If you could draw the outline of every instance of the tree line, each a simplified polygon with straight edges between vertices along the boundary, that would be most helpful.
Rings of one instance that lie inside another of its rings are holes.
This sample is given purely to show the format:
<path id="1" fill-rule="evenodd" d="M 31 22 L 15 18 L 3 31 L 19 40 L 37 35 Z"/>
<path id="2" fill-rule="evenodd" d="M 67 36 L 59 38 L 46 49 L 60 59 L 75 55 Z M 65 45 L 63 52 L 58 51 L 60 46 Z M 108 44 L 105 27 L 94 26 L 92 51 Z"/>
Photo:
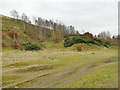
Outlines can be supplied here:
<path id="1" fill-rule="evenodd" d="M 54 21 L 55 20 L 50 20 L 44 19 L 40 17 L 35 17 L 34 15 L 33 20 L 33 24 L 37 27 L 39 27 L 35 29 L 37 29 L 39 34 L 41 37 L 41 41 L 43 41 L 43 36 L 44 30 L 41 29 L 41 27 L 50 29 L 52 32 L 52 34 L 53 40 L 58 41 L 66 36 L 70 34 L 75 34 L 79 32 L 76 30 L 75 31 L 75 27 L 71 26 L 73 25 L 67 26 L 63 23 L 59 22 L 58 20 Z M 24 21 L 23 24 L 24 31 L 26 28 L 26 23 L 30 23 L 31 24 L 32 23 L 29 17 L 24 13 L 20 16 L 18 12 L 16 10 L 12 10 L 10 13 L 13 18 L 17 20 L 19 19 L 23 21 Z"/>
<path id="2" fill-rule="evenodd" d="M 32 19 L 34 20 L 32 22 L 29 17 L 24 13 L 21 14 L 23 15 L 19 15 L 19 14 L 16 10 L 12 10 L 10 13 L 13 18 L 17 20 L 19 19 L 25 22 L 23 22 L 23 28 L 25 32 L 26 28 L 26 23 L 32 24 L 30 23 L 33 23 L 34 24 L 36 28 L 34 29 L 38 31 L 38 35 L 40 36 L 40 40 L 43 41 L 44 41 L 44 33 L 46 33 L 46 31 L 42 29 L 41 28 L 41 27 L 46 28 L 52 31 L 51 35 L 54 41 L 58 41 L 69 35 L 75 34 L 79 34 L 79 31 L 75 30 L 75 27 L 71 26 L 73 25 L 67 26 L 63 23 L 59 22 L 58 20 L 54 21 L 55 20 L 50 20 L 44 19 L 40 17 L 35 17 L 35 15 Z M 101 32 L 97 35 L 95 35 L 93 36 L 101 39 L 104 40 L 108 39 L 106 40 L 112 40 L 110 39 L 117 40 L 118 40 L 119 35 L 118 35 L 111 37 L 111 35 L 109 31 L 103 31 Z"/>

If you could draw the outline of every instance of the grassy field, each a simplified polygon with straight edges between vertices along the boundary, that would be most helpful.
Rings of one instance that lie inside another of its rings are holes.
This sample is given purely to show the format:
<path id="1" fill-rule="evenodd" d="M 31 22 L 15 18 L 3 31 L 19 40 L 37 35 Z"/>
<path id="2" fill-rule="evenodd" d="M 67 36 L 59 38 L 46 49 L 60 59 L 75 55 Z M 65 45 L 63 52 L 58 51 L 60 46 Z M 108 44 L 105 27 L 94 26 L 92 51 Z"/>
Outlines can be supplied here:
<path id="1" fill-rule="evenodd" d="M 72 88 L 107 88 L 105 87 L 110 88 L 114 88 L 118 87 L 118 78 L 117 74 L 118 76 L 117 70 L 118 72 L 118 65 L 116 62 L 115 64 L 107 65 L 95 70 L 80 77 L 75 79 L 75 80 L 72 81 L 60 87 L 65 88 L 63 87 L 67 88 L 65 87 Z"/>
<path id="2" fill-rule="evenodd" d="M 3 78 L 2 76 L 3 82 L 3 87 L 14 87 L 19 88 L 19 87 L 23 88 L 27 87 L 38 88 L 43 87 L 41 88 L 52 87 L 69 88 L 67 87 L 76 88 L 93 88 L 100 87 L 106 88 L 117 87 L 117 78 L 117 65 L 119 64 L 112 62 L 117 62 L 118 58 L 118 53 L 117 49 L 108 49 L 104 48 L 106 49 L 97 50 L 97 49 L 89 51 L 85 51 L 79 52 L 74 50 L 68 49 L 46 49 L 39 51 L 30 51 L 10 50 L 3 50 L 2 55 L 3 61 Z"/>
<path id="3" fill-rule="evenodd" d="M 118 62 L 117 64 L 118 58 L 118 50 L 116 46 L 107 45 L 109 46 L 105 47 L 103 43 L 99 45 L 94 43 L 90 43 L 88 37 L 85 41 L 83 38 L 84 43 L 82 42 L 77 43 L 79 42 L 73 43 L 75 44 L 70 47 L 64 47 L 66 38 L 61 38 L 63 39 L 58 41 L 60 42 L 55 42 L 52 35 L 54 31 L 47 28 L 39 27 L 29 23 L 25 23 L 25 22 L 20 20 L 16 20 L 12 18 L 5 16 L 2 15 L 2 42 L 4 42 L 2 50 L 2 82 L 3 88 L 57 88 L 89 88 L 111 88 L 118 87 L 117 77 L 118 73 Z M 42 50 L 36 51 L 25 51 L 25 47 L 22 45 L 27 42 L 31 42 L 37 45 L 43 44 Z M 11 31 L 17 32 L 18 36 L 18 37 L 15 38 L 11 37 Z M 16 40 L 18 44 L 18 49 L 15 49 L 14 42 L 14 40 Z M 79 45 L 82 51 L 78 52 L 77 47 Z M 40 31 L 44 31 L 43 36 L 41 37 Z M 24 30 L 23 26 L 24 22 L 26 27 Z M 42 40 L 43 39 L 44 42 L 41 42 Z"/>

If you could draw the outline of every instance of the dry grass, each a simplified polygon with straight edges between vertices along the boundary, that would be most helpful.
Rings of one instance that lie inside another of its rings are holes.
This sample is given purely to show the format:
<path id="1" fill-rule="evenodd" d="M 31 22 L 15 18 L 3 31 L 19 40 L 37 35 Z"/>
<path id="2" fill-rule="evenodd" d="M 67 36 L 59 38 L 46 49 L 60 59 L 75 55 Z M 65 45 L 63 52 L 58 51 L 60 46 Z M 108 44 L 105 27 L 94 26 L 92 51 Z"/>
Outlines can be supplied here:
<path id="1" fill-rule="evenodd" d="M 117 56 L 117 51 L 116 49 L 94 50 L 95 51 L 82 52 L 67 50 L 62 50 L 56 49 L 50 50 L 52 49 L 46 49 L 48 50 L 36 51 L 32 51 L 8 50 L 4 50 L 2 56 L 3 54 L 3 82 L 4 82 L 3 86 L 6 87 L 16 87 L 14 86 L 23 87 L 41 87 L 47 85 L 51 84 L 56 81 L 63 80 L 67 77 L 69 76 L 73 76 L 74 78 L 74 74 L 78 74 L 76 73 L 80 71 L 79 70 L 89 65 L 91 65 L 92 66 L 88 68 L 93 68 L 95 64 L 96 65 L 102 64 L 114 57 L 115 59 Z M 48 74 L 50 75 L 46 76 L 40 77 L 41 75 L 45 75 Z M 13 77 L 16 76 L 16 78 L 10 78 Z M 91 54 L 94 52 L 96 54 Z M 7 80 L 4 78 L 8 78 Z M 24 85 L 22 84 L 23 82 L 24 84 Z M 102 52 L 102 56 L 101 54 Z M 40 78 L 37 78 L 38 77 Z M 35 79 L 36 78 L 38 79 Z"/>

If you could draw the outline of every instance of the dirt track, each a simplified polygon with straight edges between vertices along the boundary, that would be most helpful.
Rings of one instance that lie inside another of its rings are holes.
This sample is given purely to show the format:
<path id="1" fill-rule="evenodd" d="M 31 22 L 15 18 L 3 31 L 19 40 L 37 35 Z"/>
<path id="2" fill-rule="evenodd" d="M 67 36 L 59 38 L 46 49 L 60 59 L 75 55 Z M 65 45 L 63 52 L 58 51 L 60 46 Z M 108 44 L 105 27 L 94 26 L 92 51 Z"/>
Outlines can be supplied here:
<path id="1" fill-rule="evenodd" d="M 99 68 L 103 66 L 113 64 L 118 62 L 111 62 L 109 63 L 108 63 L 101 65 L 95 67 L 89 70 L 88 71 L 78 75 L 76 77 L 72 77 L 72 78 L 65 81 L 61 82 L 47 88 L 56 88 L 69 82 L 81 76 L 90 72 Z"/>

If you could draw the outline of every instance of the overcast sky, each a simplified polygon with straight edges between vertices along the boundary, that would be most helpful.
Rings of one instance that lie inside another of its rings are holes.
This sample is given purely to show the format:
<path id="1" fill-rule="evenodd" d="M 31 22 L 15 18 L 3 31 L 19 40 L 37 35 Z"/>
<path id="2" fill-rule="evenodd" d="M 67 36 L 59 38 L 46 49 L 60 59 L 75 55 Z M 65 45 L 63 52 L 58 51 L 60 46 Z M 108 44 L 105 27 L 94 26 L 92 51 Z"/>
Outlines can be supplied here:
<path id="1" fill-rule="evenodd" d="M 32 16 L 38 16 L 49 20 L 50 19 L 56 20 L 56 19 L 66 24 L 67 25 L 73 25 L 77 31 L 78 29 L 81 34 L 82 30 L 91 32 L 92 33 L 97 34 L 101 32 L 102 31 L 111 31 L 109 32 L 113 35 L 117 35 L 118 31 L 118 0 L 0 0 L 0 14 L 7 15 L 5 16 L 10 16 L 10 11 L 14 9 L 18 11 L 20 15 L 24 12 L 25 13 L 32 19 Z"/>

